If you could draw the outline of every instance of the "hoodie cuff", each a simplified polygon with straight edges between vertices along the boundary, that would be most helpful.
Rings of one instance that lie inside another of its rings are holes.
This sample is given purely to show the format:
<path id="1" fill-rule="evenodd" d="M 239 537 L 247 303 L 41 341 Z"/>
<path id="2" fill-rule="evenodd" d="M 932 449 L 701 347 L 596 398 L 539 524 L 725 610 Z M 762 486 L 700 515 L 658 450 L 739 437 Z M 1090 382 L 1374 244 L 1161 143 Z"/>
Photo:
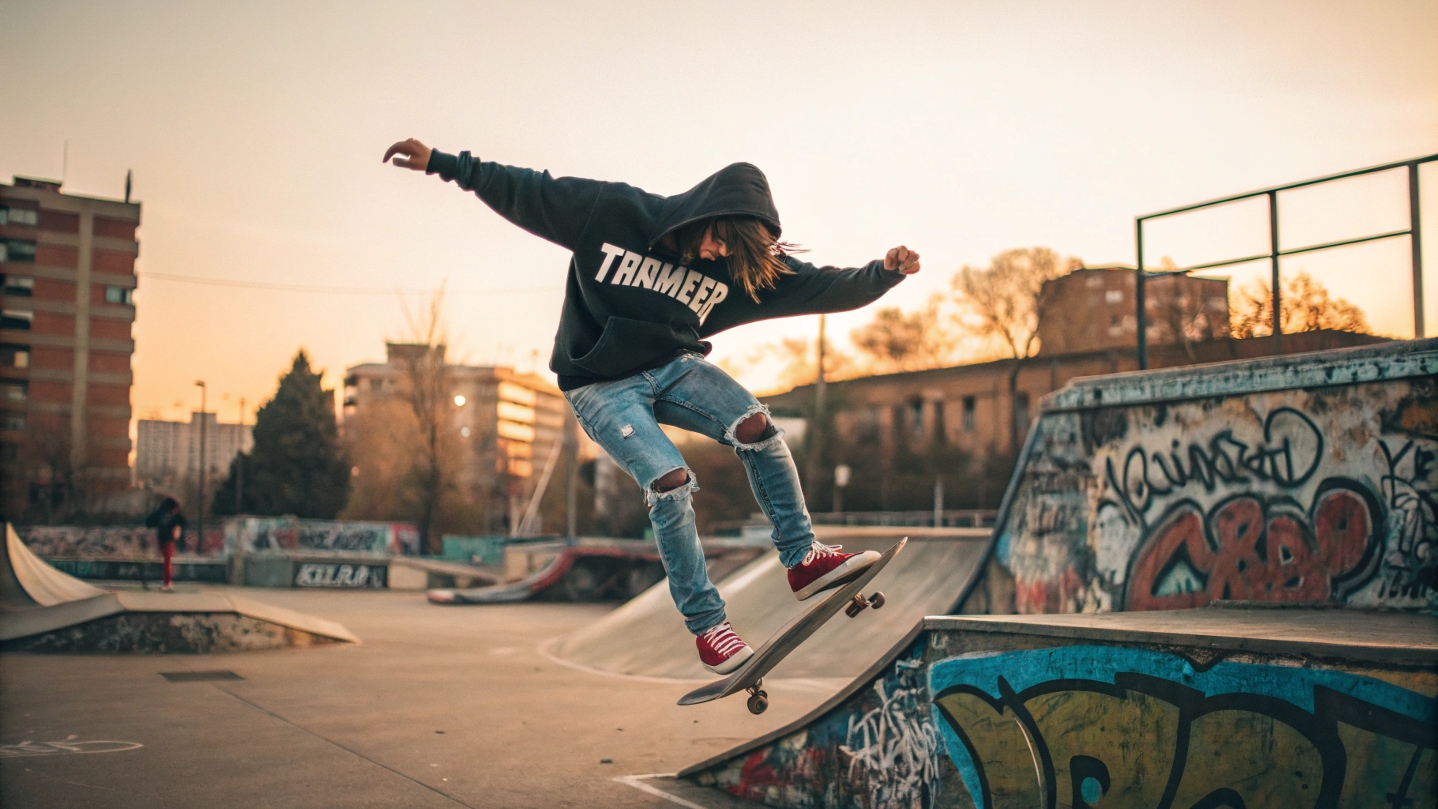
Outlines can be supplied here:
<path id="1" fill-rule="evenodd" d="M 454 180 L 458 172 L 460 160 L 457 156 L 444 153 L 436 149 L 432 149 L 430 157 L 426 167 L 426 174 L 438 174 L 443 180 L 448 181 Z"/>

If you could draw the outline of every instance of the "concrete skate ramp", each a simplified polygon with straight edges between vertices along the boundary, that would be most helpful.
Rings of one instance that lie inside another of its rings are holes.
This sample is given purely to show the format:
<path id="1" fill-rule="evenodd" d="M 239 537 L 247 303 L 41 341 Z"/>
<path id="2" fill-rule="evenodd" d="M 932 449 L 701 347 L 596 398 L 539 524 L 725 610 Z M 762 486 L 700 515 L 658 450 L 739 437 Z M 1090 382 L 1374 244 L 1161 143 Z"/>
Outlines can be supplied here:
<path id="1" fill-rule="evenodd" d="M 956 536 L 911 538 L 907 547 L 877 577 L 868 591 L 883 590 L 887 601 L 881 610 L 867 610 L 856 618 L 836 617 L 774 669 L 771 678 L 854 677 L 898 642 L 923 616 L 950 610 L 975 575 L 987 545 L 988 529 L 960 529 Z M 689 679 L 714 679 L 699 663 L 693 641 L 673 603 L 666 582 L 662 582 L 600 620 L 558 641 L 549 651 L 559 659 L 588 668 L 619 674 Z M 718 583 L 731 623 L 748 642 L 756 646 L 814 603 L 795 600 L 776 552 L 770 551 Z M 898 537 L 849 537 L 844 540 L 844 550 L 887 550 Z"/>
<path id="2" fill-rule="evenodd" d="M 706 805 L 693 788 L 704 787 L 771 806 L 1036 807 L 1101 806 L 1244 807 L 1433 806 L 1438 792 L 1438 618 L 1428 615 L 1325 609 L 1211 607 L 1174 612 L 1022 616 L 935 616 L 919 621 L 905 638 L 848 687 L 802 719 L 678 773 L 689 805 Z M 661 778 L 648 785 L 678 795 Z"/>
<path id="3" fill-rule="evenodd" d="M 0 559 L 0 650 L 48 652 L 215 652 L 316 645 L 337 642 L 358 642 L 358 638 L 336 622 L 223 593 L 110 592 L 60 572 L 32 553 L 7 523 L 5 552 Z"/>

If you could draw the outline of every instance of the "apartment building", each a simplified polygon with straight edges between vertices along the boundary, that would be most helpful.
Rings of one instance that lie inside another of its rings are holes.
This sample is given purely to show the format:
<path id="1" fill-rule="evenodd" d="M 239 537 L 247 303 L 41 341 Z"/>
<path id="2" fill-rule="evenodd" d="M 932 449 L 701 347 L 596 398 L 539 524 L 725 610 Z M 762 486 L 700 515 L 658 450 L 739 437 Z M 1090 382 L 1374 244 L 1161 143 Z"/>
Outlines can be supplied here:
<path id="1" fill-rule="evenodd" d="M 1044 302 L 1037 327 L 1041 355 L 1056 355 L 1137 345 L 1136 273 L 1128 269 L 1080 269 L 1045 283 L 1039 299 Z M 1185 344 L 1224 339 L 1230 335 L 1228 279 L 1172 274 L 1149 278 L 1145 285 L 1145 309 L 1148 325 L 1147 334 L 1150 345 Z"/>
<path id="2" fill-rule="evenodd" d="M 4 280 L 0 301 L 0 437 L 0 510 L 6 519 L 20 519 L 42 502 L 52 515 L 55 508 L 83 509 L 86 500 L 125 489 L 131 484 L 129 464 L 134 307 L 140 204 L 64 193 L 59 182 L 15 176 L 13 184 L 0 184 L 0 271 Z"/>
<path id="3" fill-rule="evenodd" d="M 135 482 L 148 488 L 188 486 L 197 481 L 202 466 L 210 483 L 217 484 L 228 475 L 231 462 L 238 453 L 250 451 L 253 444 L 253 426 L 245 424 L 219 423 L 215 413 L 192 412 L 190 422 L 141 419 L 137 426 L 135 472 Z"/>

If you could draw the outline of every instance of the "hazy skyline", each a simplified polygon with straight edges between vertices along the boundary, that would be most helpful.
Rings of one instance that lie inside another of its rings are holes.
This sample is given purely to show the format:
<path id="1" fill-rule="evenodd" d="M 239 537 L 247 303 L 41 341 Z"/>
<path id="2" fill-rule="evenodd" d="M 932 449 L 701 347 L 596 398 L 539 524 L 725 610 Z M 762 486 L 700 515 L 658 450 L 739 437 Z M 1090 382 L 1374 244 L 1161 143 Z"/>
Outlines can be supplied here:
<path id="1" fill-rule="evenodd" d="M 136 416 L 176 418 L 199 405 L 192 381 L 208 380 L 211 405 L 229 422 L 242 395 L 251 416 L 300 346 L 337 386 L 347 365 L 383 358 L 383 340 L 405 336 L 405 319 L 395 295 L 347 295 L 201 285 L 165 279 L 164 275 L 342 288 L 429 290 L 448 280 L 453 354 L 474 363 L 548 361 L 568 255 L 511 225 L 453 186 L 379 163 L 390 142 L 414 136 L 437 148 L 555 172 L 628 182 L 659 194 L 678 193 L 726 163 L 747 159 L 768 173 L 788 237 L 810 248 L 809 261 L 854 266 L 901 242 L 923 253 L 924 271 L 872 308 L 831 319 L 831 335 L 843 340 L 879 306 L 917 306 L 963 264 L 981 265 L 1003 248 L 1044 245 L 1094 264 L 1133 263 L 1133 215 L 1241 191 L 1438 151 L 1438 2 L 1145 4 L 1141 3 L 663 4 L 534 3 L 491 5 L 10 3 L 0 6 L 0 181 L 16 175 L 64 178 L 67 193 L 119 198 L 129 168 L 143 209 L 132 402 Z M 1406 300 L 1406 240 L 1298 263 L 1340 294 L 1353 298 L 1379 327 L 1398 331 Z M 1400 185 L 1379 177 L 1325 197 L 1295 198 L 1283 225 L 1294 239 L 1406 217 Z M 1267 224 L 1238 211 L 1155 235 L 1148 254 L 1190 263 L 1249 238 Z M 813 317 L 742 328 L 717 338 L 716 359 L 737 359 L 782 336 L 813 335 Z M 1438 173 L 1425 171 L 1425 221 L 1438 215 Z M 1428 237 L 1427 277 L 1438 278 L 1438 237 Z M 1437 312 L 1438 282 L 1429 280 L 1428 311 Z"/>

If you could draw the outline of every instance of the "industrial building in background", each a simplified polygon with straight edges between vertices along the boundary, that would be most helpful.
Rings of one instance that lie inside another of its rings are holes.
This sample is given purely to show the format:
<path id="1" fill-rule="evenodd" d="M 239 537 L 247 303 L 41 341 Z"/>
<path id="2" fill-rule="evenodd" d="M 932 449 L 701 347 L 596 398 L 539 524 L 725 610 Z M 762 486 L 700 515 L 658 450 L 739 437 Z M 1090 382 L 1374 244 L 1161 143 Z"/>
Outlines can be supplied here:
<path id="1" fill-rule="evenodd" d="M 0 184 L 0 271 L 3 275 L 3 319 L 0 323 L 0 454 L 0 508 L 5 519 L 45 521 L 104 511 L 103 500 L 131 487 L 129 464 L 133 338 L 135 273 L 141 205 L 127 201 L 94 198 L 62 193 L 60 182 L 17 177 L 12 185 Z"/>
<path id="2" fill-rule="evenodd" d="M 543 377 L 500 366 L 472 366 L 443 362 L 444 346 L 387 342 L 387 362 L 355 365 L 346 370 L 343 407 L 345 429 L 363 417 L 402 402 L 406 408 L 415 383 L 412 370 L 423 362 L 426 352 L 438 352 L 444 379 L 443 428 L 458 447 L 459 460 L 454 488 L 472 505 L 484 510 L 486 533 L 524 535 L 541 532 L 532 503 L 536 491 L 557 490 L 569 485 L 563 451 L 570 410 L 561 392 Z M 366 471 L 356 466 L 357 477 Z"/>

